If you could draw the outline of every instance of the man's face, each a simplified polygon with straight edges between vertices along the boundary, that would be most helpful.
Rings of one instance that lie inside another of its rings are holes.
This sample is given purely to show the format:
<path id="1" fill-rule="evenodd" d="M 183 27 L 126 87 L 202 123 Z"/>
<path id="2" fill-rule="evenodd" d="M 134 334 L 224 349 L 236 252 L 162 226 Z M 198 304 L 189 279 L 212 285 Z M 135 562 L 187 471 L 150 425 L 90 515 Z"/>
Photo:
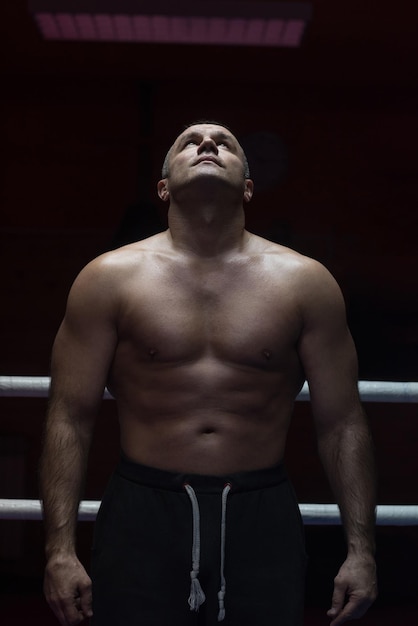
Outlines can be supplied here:
<path id="1" fill-rule="evenodd" d="M 197 124 L 186 129 L 175 141 L 170 151 L 169 160 L 169 181 L 173 179 L 177 182 L 190 182 L 197 179 L 217 178 L 227 180 L 231 183 L 244 183 L 245 162 L 244 154 L 240 145 L 232 133 L 224 127 L 213 124 Z"/>

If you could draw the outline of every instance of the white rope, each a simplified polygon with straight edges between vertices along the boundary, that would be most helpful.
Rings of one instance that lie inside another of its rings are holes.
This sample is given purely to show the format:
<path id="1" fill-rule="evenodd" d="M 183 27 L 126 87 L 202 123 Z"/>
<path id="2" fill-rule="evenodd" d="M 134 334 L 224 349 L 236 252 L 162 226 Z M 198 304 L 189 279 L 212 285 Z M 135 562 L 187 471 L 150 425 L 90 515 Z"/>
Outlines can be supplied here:
<path id="1" fill-rule="evenodd" d="M 359 388 L 361 399 L 366 402 L 403 403 L 418 403 L 418 382 L 363 381 L 359 381 Z M 16 376 L 0 376 L 0 396 L 7 397 L 48 397 L 50 382 L 50 377 Z M 309 389 L 306 382 L 297 398 L 300 401 L 309 401 Z M 107 390 L 104 393 L 104 399 L 112 399 L 111 395 Z"/>
<path id="2" fill-rule="evenodd" d="M 9 520 L 41 520 L 43 515 L 40 500 L 14 499 L 0 499 L 0 519 Z M 378 505 L 377 510 L 377 524 L 384 526 L 411 526 L 418 525 L 418 505 Z M 339 525 L 341 521 L 337 504 L 300 504 L 299 508 L 305 525 Z M 79 521 L 94 521 L 100 505 L 100 501 L 84 500 L 80 504 L 78 517 Z"/>
<path id="3" fill-rule="evenodd" d="M 37 377 L 31 376 L 0 376 L 0 396 L 7 397 L 48 397 L 50 385 L 50 377 L 44 376 Z M 106 389 L 104 393 L 104 399 L 112 399 L 110 392 Z"/>
<path id="4" fill-rule="evenodd" d="M 28 499 L 0 499 L 0 519 L 11 520 L 31 520 L 36 521 L 42 519 L 42 506 L 40 500 Z M 96 517 L 100 505 L 100 501 L 85 500 L 80 502 L 78 517 L 79 521 L 94 521 Z"/>
<path id="5" fill-rule="evenodd" d="M 362 400 L 366 402 L 407 403 L 418 403 L 418 382 L 363 381 L 359 381 L 359 391 Z M 7 397 L 47 397 L 49 392 L 50 377 L 14 376 L 0 376 L 0 396 Z M 418 505 L 378 505 L 377 510 L 377 525 L 418 525 Z M 42 520 L 41 505 L 38 500 L 22 500 L 0 499 L 0 519 L 11 519 Z M 300 509 L 305 525 L 337 525 L 341 523 L 339 512 L 337 505 L 327 504 L 301 504 Z M 93 521 L 96 517 L 100 502 L 96 501 L 81 501 L 79 511 L 79 521 Z M 296 400 L 303 401 L 309 401 L 309 389 L 306 382 Z M 105 389 L 104 399 L 112 398 L 111 394 Z"/>
<path id="6" fill-rule="evenodd" d="M 418 525 L 418 505 L 378 505 L 376 512 L 376 521 L 377 525 L 386 526 L 411 526 Z M 300 504 L 299 507 L 305 524 L 310 525 L 337 525 L 341 524 L 341 520 L 339 510 L 337 504 Z"/>
<path id="7" fill-rule="evenodd" d="M 50 378 L 48 377 L 17 376 L 0 376 L 0 395 L 10 397 L 47 397 L 49 392 Z"/>
<path id="8" fill-rule="evenodd" d="M 398 403 L 418 403 L 418 382 L 401 382 L 379 381 L 367 381 L 363 380 L 358 383 L 360 396 L 362 401 L 367 402 Z M 306 382 L 297 398 L 300 401 L 309 401 L 309 388 Z"/>

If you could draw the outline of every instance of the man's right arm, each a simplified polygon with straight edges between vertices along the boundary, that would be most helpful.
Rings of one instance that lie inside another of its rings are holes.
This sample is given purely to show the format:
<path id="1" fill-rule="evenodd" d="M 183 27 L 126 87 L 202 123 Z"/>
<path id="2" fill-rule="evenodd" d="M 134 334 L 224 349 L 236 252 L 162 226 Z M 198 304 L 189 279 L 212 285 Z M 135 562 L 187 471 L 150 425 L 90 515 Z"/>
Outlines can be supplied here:
<path id="1" fill-rule="evenodd" d="M 95 261 L 85 268 L 75 282 L 69 295 L 65 317 L 55 340 L 52 357 L 50 402 L 45 428 L 40 473 L 40 486 L 43 505 L 46 540 L 46 565 L 44 589 L 48 601 L 63 626 L 71 626 L 80 622 L 91 614 L 91 582 L 76 555 L 75 540 L 78 507 L 84 483 L 89 450 L 95 421 L 101 401 L 116 343 L 115 295 L 100 261 Z"/>

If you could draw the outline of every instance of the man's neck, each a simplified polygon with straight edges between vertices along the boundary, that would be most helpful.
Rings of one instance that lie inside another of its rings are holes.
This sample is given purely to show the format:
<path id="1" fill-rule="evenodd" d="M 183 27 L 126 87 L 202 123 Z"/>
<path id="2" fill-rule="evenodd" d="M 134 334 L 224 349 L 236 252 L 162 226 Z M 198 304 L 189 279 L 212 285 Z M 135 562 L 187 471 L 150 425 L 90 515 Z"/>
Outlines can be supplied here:
<path id="1" fill-rule="evenodd" d="M 231 212 L 231 208 L 222 208 L 208 204 L 182 210 L 173 203 L 169 208 L 168 217 L 169 233 L 174 247 L 201 257 L 212 257 L 223 256 L 233 252 L 241 250 L 248 240 L 248 234 L 244 229 L 245 223 L 243 206 Z"/>

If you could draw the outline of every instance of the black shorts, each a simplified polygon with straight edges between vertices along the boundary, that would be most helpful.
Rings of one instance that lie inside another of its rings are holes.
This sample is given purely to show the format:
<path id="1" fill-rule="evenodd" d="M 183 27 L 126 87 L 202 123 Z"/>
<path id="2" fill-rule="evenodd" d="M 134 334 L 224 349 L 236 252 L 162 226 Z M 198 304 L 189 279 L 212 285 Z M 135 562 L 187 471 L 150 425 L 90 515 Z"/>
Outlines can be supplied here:
<path id="1" fill-rule="evenodd" d="M 139 465 L 122 458 L 108 485 L 98 516 L 95 529 L 92 564 L 94 626 L 277 626 L 301 626 L 303 621 L 304 588 L 306 561 L 302 521 L 293 491 L 283 466 L 219 477 L 178 474 Z M 199 582 L 206 599 L 197 610 L 190 610 L 193 604 L 192 579 Z M 224 602 L 225 615 L 219 612 Z"/>

